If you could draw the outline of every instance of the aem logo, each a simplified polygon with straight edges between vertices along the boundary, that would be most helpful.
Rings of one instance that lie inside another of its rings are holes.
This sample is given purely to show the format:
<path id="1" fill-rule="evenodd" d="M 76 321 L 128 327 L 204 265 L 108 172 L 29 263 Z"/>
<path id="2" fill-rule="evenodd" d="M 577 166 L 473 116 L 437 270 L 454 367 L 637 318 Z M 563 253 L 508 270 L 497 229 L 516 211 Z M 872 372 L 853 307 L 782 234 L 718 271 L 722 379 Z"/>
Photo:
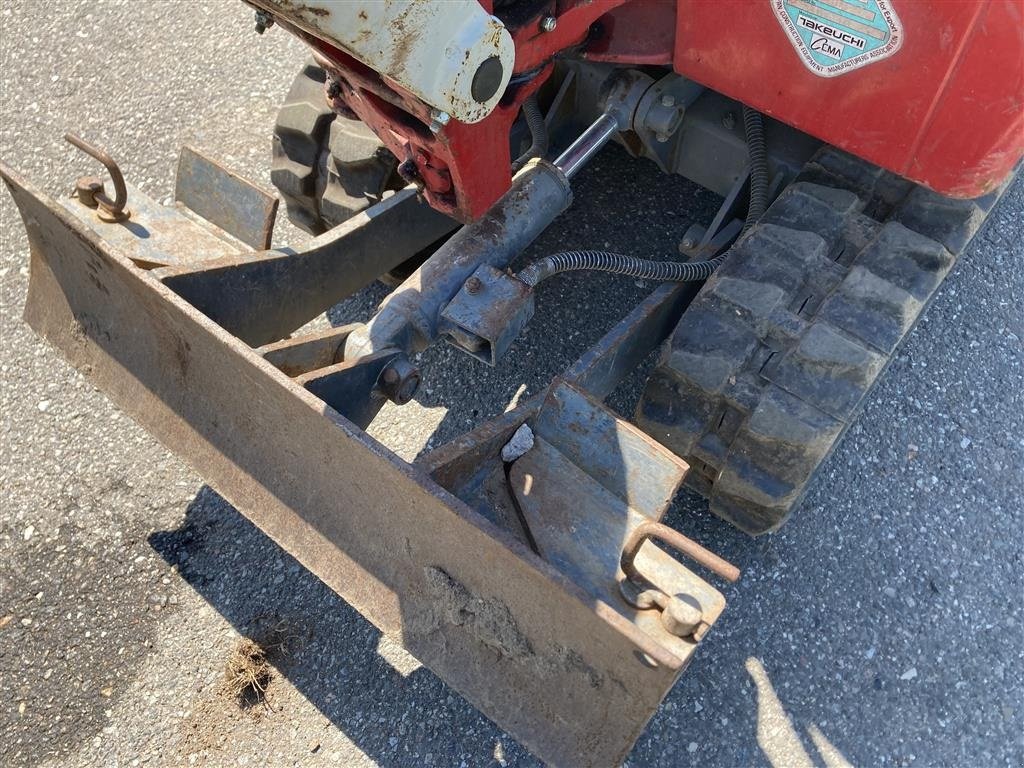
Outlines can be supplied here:
<path id="1" fill-rule="evenodd" d="M 769 0 L 774 14 L 805 66 L 817 76 L 832 77 L 847 73 L 895 54 L 902 45 L 903 29 L 890 0 Z"/>

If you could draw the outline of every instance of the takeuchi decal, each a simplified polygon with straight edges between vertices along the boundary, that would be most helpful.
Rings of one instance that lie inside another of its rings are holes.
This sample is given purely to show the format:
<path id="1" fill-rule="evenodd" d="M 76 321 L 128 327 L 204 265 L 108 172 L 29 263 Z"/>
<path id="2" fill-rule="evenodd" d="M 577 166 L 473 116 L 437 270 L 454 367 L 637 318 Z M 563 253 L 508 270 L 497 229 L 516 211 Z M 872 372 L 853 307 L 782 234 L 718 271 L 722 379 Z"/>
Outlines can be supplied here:
<path id="1" fill-rule="evenodd" d="M 902 45 L 903 31 L 900 21 L 889 0 L 770 0 L 775 15 L 805 65 L 815 74 L 824 77 L 838 76 L 893 55 Z"/>

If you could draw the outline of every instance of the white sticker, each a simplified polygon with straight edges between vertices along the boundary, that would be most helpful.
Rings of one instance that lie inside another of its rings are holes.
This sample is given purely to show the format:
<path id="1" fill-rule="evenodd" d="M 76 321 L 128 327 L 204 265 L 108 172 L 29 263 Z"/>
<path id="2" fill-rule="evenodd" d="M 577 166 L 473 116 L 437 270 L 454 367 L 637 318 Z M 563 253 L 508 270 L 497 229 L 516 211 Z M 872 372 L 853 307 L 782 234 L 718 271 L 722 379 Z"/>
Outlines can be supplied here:
<path id="1" fill-rule="evenodd" d="M 814 73 L 823 77 L 834 77 L 890 56 L 898 51 L 903 41 L 902 26 L 889 0 L 770 0 L 775 15 L 805 65 Z"/>

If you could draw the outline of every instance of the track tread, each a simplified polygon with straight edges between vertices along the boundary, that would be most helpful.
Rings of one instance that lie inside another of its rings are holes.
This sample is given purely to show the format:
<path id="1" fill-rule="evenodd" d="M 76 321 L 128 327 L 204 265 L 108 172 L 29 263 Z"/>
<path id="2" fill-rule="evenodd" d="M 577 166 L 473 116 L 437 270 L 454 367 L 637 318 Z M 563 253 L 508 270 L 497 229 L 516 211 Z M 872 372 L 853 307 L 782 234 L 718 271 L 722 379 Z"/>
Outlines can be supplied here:
<path id="1" fill-rule="evenodd" d="M 692 464 L 687 483 L 709 497 L 712 512 L 756 535 L 778 528 L 800 500 L 814 474 L 857 415 L 869 391 L 964 248 L 982 224 L 1005 186 L 981 199 L 964 201 L 945 198 L 837 149 L 826 147 L 818 152 L 760 220 L 734 248 L 728 260 L 705 284 L 667 344 L 636 409 L 636 423 Z"/>
<path id="2" fill-rule="evenodd" d="M 375 135 L 359 121 L 337 115 L 326 102 L 324 87 L 326 75 L 320 67 L 309 63 L 300 71 L 279 111 L 274 131 L 271 179 L 286 204 L 289 219 L 302 229 L 314 235 L 321 234 L 380 200 L 385 190 L 402 188 L 405 182 L 397 175 L 397 160 L 384 149 Z"/>

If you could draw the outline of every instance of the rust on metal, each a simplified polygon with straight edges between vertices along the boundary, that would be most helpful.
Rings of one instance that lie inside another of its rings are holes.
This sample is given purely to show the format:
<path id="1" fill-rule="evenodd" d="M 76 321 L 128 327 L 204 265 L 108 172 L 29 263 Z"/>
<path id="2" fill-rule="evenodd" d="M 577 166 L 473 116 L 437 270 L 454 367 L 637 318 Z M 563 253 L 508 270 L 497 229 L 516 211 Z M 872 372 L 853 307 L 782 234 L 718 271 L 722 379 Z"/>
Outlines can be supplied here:
<path id="1" fill-rule="evenodd" d="M 543 557 L 539 546 L 531 529 L 527 518 L 518 497 L 518 493 L 512 480 L 511 473 L 514 461 L 505 461 L 503 464 L 503 470 L 507 492 L 511 501 L 525 539 L 532 551 L 540 557 Z"/>
<path id="2" fill-rule="evenodd" d="M 255 347 L 282 339 L 341 300 L 374 281 L 383 272 L 393 269 L 450 231 L 457 225 L 418 199 L 415 188 L 405 188 L 361 212 L 316 239 L 303 252 L 286 249 L 236 253 L 218 259 L 161 271 L 158 276 L 166 286 L 235 336 Z"/>
<path id="3" fill-rule="evenodd" d="M 635 583 L 646 583 L 647 581 L 635 566 L 635 559 L 641 547 L 648 538 L 662 541 L 680 552 L 691 560 L 730 582 L 736 582 L 741 575 L 738 568 L 681 533 L 660 522 L 648 521 L 633 529 L 623 548 L 620 560 L 620 566 L 627 579 Z"/>
<path id="4" fill-rule="evenodd" d="M 336 327 L 275 342 L 259 347 L 257 351 L 263 358 L 288 375 L 294 377 L 341 362 L 344 341 L 356 325 L 352 324 Z"/>
<path id="5" fill-rule="evenodd" d="M 98 206 L 97 215 L 105 221 L 116 222 L 127 220 L 131 214 L 126 208 L 128 197 L 127 189 L 123 175 L 115 160 L 106 152 L 91 144 L 75 134 L 68 132 L 64 138 L 71 144 L 99 162 L 105 167 L 110 176 L 115 189 L 115 196 L 112 201 L 106 194 L 101 183 L 99 189 L 92 188 L 88 198 Z M 86 177 L 78 181 L 79 198 L 82 198 L 81 191 L 83 184 L 91 184 L 93 177 Z"/>
<path id="6" fill-rule="evenodd" d="M 78 215 L 30 186 L 7 168 L 0 169 L 24 218 L 30 219 L 31 270 L 26 320 L 127 413 L 198 470 L 226 499 L 383 631 L 395 635 L 418 658 L 540 758 L 556 765 L 607 765 L 620 763 L 684 666 L 683 657 L 660 639 L 571 582 L 561 571 L 533 556 L 511 536 L 375 441 L 120 253 L 98 235 L 107 228 L 82 206 Z"/>
<path id="7" fill-rule="evenodd" d="M 261 250 L 270 249 L 278 205 L 278 198 L 192 146 L 185 145 L 180 151 L 175 184 L 175 199 L 199 216 L 253 249 Z"/>
<path id="8" fill-rule="evenodd" d="M 543 760 L 556 765 L 619 764 L 696 649 L 701 626 L 711 626 L 725 607 L 720 593 L 652 543 L 639 541 L 634 565 L 666 594 L 693 596 L 693 606 L 669 602 L 661 613 L 626 605 L 615 591 L 622 542 L 631 530 L 661 516 L 687 468 L 686 464 L 569 383 L 556 381 L 542 402 L 537 398 L 411 466 L 360 430 L 387 396 L 405 401 L 419 382 L 419 372 L 394 349 L 346 362 L 342 350 L 353 325 L 250 348 L 258 336 L 270 339 L 330 298 L 320 279 L 345 272 L 344 245 L 362 246 L 356 283 L 370 273 L 373 247 L 389 224 L 419 221 L 409 190 L 303 253 L 241 254 L 212 226 L 132 192 L 134 215 L 129 226 L 107 224 L 76 199 L 55 202 L 0 164 L 2 174 L 29 228 L 31 268 L 26 320 L 124 410 L 196 469 L 250 520 L 386 633 L 393 634 L 419 659 Z M 503 487 L 494 498 L 492 480 L 503 481 L 500 449 L 526 420 L 537 430 L 537 448 L 517 459 L 508 474 L 546 559 L 531 553 L 515 525 L 490 514 L 509 498 Z M 217 287 L 235 287 L 237 312 L 218 324 L 210 303 L 197 307 L 169 275 L 193 275 L 214 299 Z M 271 305 L 275 275 L 291 278 L 276 287 L 298 307 L 291 316 L 276 316 L 257 335 L 250 320 Z M 267 303 L 246 304 L 243 289 L 255 286 Z M 177 270 L 146 271 L 152 261 L 177 263 Z M 375 392 L 369 408 L 360 395 Z"/>
<path id="9" fill-rule="evenodd" d="M 99 205 L 96 200 L 96 193 L 103 193 L 103 181 L 99 177 L 89 176 L 83 176 L 76 179 L 76 196 L 80 203 L 90 208 L 95 208 Z"/>

